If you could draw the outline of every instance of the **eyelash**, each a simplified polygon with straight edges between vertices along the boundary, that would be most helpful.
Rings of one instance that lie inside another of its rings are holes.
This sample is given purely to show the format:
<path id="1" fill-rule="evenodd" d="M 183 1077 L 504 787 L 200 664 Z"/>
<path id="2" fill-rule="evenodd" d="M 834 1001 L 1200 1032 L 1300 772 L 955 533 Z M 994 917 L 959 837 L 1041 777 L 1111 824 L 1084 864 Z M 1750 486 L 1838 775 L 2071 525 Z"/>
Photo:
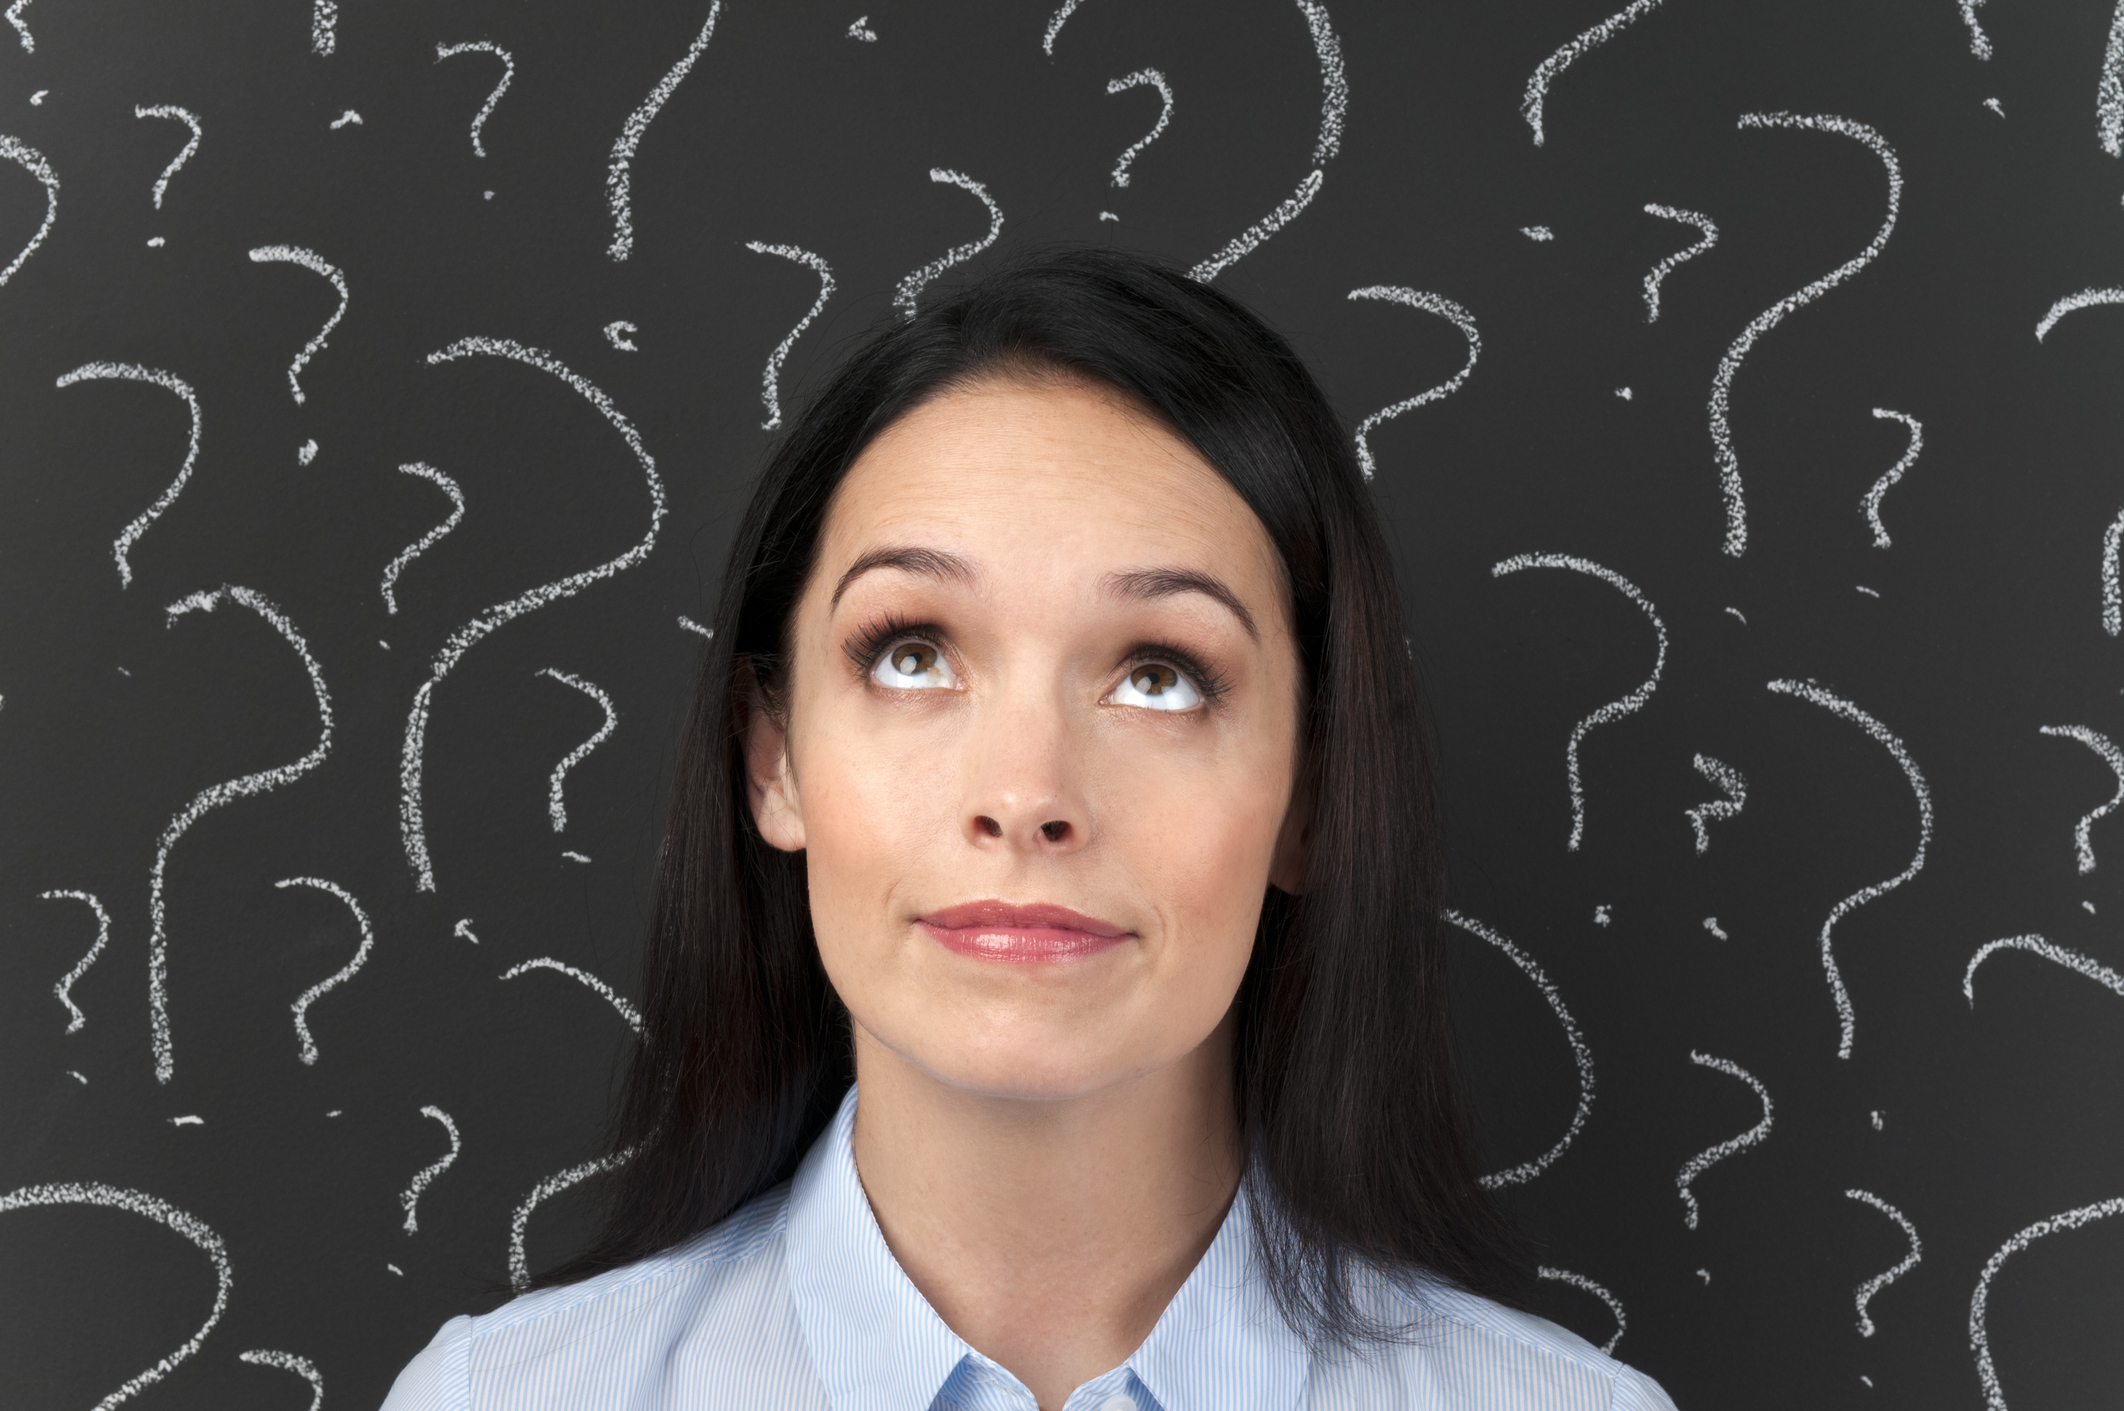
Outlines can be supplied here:
<path id="1" fill-rule="evenodd" d="M 852 636 L 843 650 L 858 676 L 867 677 L 883 650 L 903 640 L 920 640 L 942 651 L 942 634 L 933 624 L 912 622 L 895 613 L 887 613 Z M 1129 670 L 1151 662 L 1161 662 L 1180 668 L 1194 683 L 1206 704 L 1213 704 L 1228 690 L 1228 678 L 1194 653 L 1168 643 L 1142 642 L 1131 648 L 1124 659 L 1124 667 Z"/>

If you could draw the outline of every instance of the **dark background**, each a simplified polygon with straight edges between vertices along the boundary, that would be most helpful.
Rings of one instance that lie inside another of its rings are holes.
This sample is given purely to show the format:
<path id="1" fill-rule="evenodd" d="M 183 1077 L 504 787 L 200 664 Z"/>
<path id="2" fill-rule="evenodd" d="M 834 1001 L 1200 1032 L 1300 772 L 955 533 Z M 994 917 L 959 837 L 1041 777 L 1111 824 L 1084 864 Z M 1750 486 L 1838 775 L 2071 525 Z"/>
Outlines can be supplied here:
<path id="1" fill-rule="evenodd" d="M 785 404 L 881 317 L 901 276 L 986 231 L 978 201 L 927 176 L 941 166 L 984 182 L 1007 219 L 995 256 L 1049 240 L 1118 242 L 1194 263 L 1284 201 L 1313 166 L 1323 80 L 1304 12 L 1289 0 L 1087 0 L 1042 54 L 1053 0 L 733 0 L 633 161 L 633 254 L 613 261 L 606 170 L 621 127 L 702 30 L 706 0 L 347 2 L 330 56 L 315 55 L 303 0 L 37 0 L 0 34 L 0 130 L 44 154 L 61 182 L 56 225 L 0 296 L 0 1189 L 89 1181 L 156 1195 L 219 1233 L 234 1274 L 229 1306 L 199 1350 L 136 1399 L 142 1407 L 301 1408 L 309 1388 L 238 1353 L 280 1349 L 315 1363 L 333 1408 L 369 1407 L 447 1315 L 492 1306 L 506 1277 L 511 1213 L 540 1181 L 591 1156 L 629 1029 L 597 993 L 525 959 L 552 956 L 629 995 L 672 746 L 722 553 L 763 454 L 762 365 L 818 292 L 812 271 L 744 244 L 796 244 L 828 259 L 840 288 L 784 369 Z M 2038 726 L 2124 727 L 2099 571 L 2124 445 L 2124 309 L 2090 308 L 2033 337 L 2057 298 L 2124 281 L 2124 167 L 2097 143 L 2097 92 L 2113 16 L 2099 0 L 1985 7 L 1986 61 L 1951 0 L 1674 0 L 1587 53 L 1553 82 L 1540 148 L 1518 110 L 1534 68 L 1620 0 L 1325 0 L 1351 90 L 1344 139 L 1310 208 L 1218 279 L 1294 338 L 1350 422 L 1451 377 L 1466 345 L 1446 319 L 1347 293 L 1396 284 L 1454 299 L 1480 323 L 1482 355 L 1464 387 L 1371 436 L 1442 750 L 1456 907 L 1512 938 L 1554 981 L 1591 1050 L 1598 1086 L 1583 1133 L 1540 1177 L 1508 1192 L 1551 1264 L 1603 1284 L 1628 1310 L 1618 1351 L 1691 1407 L 1982 1406 L 1969 1314 L 1985 1261 L 2032 1222 L 2124 1195 L 2124 995 L 2021 950 L 1962 973 L 1980 944 L 2027 933 L 2120 967 L 2124 821 L 2094 824 L 2095 871 L 2077 873 L 2072 826 L 2119 785 L 2096 752 Z M 208 1259 L 159 1223 L 74 1204 L 0 1216 L 0 1375 L 10 1407 L 87 1407 L 193 1336 L 215 1296 Z M 2124 1218 L 2037 1240 L 1992 1280 L 1988 1334 L 2015 1411 L 2098 1405 L 2124 1377 Z M 1496 949 L 1454 933 L 1462 1022 L 1497 1168 L 1546 1152 L 1578 1101 L 1572 1054 L 1540 991 Z M 438 891 L 419 892 L 399 840 L 399 760 L 409 709 L 439 646 L 483 609 L 622 554 L 650 519 L 642 469 L 603 416 L 547 372 L 491 356 L 429 366 L 425 355 L 472 334 L 549 349 L 639 427 L 671 506 L 645 562 L 493 631 L 434 690 L 423 794 Z M 147 1021 L 148 877 L 160 831 L 201 788 L 298 759 L 319 737 L 308 677 L 273 627 L 237 603 L 165 622 L 169 603 L 231 582 L 277 602 L 321 663 L 337 723 L 321 767 L 205 814 L 174 847 L 166 872 L 174 1080 L 155 1082 Z M 1732 389 L 1750 547 L 1730 558 L 1705 406 L 1719 357 L 1754 315 L 1863 250 L 1885 215 L 1882 162 L 1846 136 L 1736 126 L 1746 111 L 1849 117 L 1886 136 L 1907 184 L 1881 258 L 1762 336 Z M 1843 1061 L 1818 936 L 1836 902 L 1905 868 L 1919 837 L 1916 800 L 1890 753 L 1852 722 L 1765 685 L 1813 677 L 1904 740 L 1938 809 L 1925 867 L 1836 926 L 1857 1041 Z M 1583 555 L 1641 587 L 1672 637 L 1665 672 L 1645 708 L 1586 734 L 1584 846 L 1570 852 L 1564 748 L 1574 723 L 1643 682 L 1654 650 L 1646 617 L 1594 576 L 1490 567 L 1527 551 Z M 121 588 L 110 545 L 183 462 L 186 409 L 153 385 L 55 379 L 95 359 L 167 368 L 198 390 L 204 441 L 190 485 L 136 544 Z M 1761 1116 L 1755 1095 L 1690 1052 L 1738 1063 L 1776 1100 L 1771 1135 L 1699 1176 L 1700 1227 L 1686 1229 L 1676 1173 Z M 302 874 L 345 886 L 374 920 L 372 957 L 308 1011 L 320 1058 L 302 1066 L 289 1006 L 355 953 L 352 915 Z M 285 242 L 344 269 L 351 306 L 290 397 L 287 366 L 337 304 L 324 279 L 245 252 Z M 1719 796 L 1691 765 L 1702 752 L 1745 774 L 1748 800 L 1699 857 L 1684 810 Z M 620 724 L 568 777 L 566 833 L 547 819 L 548 775 L 603 717 L 549 667 L 608 691 Z M 1875 549 L 1859 502 L 1907 443 L 1876 406 L 1918 417 L 1925 449 L 1881 509 L 1894 546 Z M 1671 274 L 1649 324 L 1640 281 L 1697 232 L 1642 212 L 1651 201 L 1710 215 L 1720 243 Z M 592 1215 L 580 1189 L 539 1205 L 527 1237 L 534 1268 L 566 1255 Z M 22 166 L 0 162 L 0 257 L 36 231 L 45 192 Z M 465 522 L 405 570 L 387 615 L 382 568 L 450 511 L 418 460 L 463 486 Z M 96 936 L 89 909 L 45 889 L 92 891 L 112 915 L 110 946 L 71 989 L 88 1022 L 73 1035 L 53 990 Z M 1861 1338 L 1854 1290 L 1905 1255 L 1904 1235 L 1847 1188 L 1893 1203 L 1921 1232 L 1923 1262 L 1874 1297 Z M 1173 122 L 1113 188 L 1112 164 L 1158 117 L 1158 94 L 1104 85 L 1147 65 L 1171 80 Z M 502 66 L 435 48 L 485 38 L 513 54 L 516 76 L 473 149 L 468 129 Z M 1591 1294 L 1546 1282 L 1544 1311 L 1599 1344 L 1615 1323 Z M 149 190 L 187 135 L 136 104 L 188 107 L 205 138 L 156 211 Z M 403 1230 L 400 1191 L 448 1147 L 428 1104 L 452 1114 L 464 1145 Z"/>

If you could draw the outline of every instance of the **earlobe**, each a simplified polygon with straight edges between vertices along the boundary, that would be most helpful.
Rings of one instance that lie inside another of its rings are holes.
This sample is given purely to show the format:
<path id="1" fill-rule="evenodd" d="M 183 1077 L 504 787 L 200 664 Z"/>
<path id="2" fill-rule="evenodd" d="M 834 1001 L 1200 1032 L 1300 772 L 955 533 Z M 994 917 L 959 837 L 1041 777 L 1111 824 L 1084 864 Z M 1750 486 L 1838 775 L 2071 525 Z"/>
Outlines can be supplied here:
<path id="1" fill-rule="evenodd" d="M 805 846 L 803 817 L 790 764 L 785 727 L 747 674 L 744 690 L 747 718 L 744 740 L 745 780 L 751 814 L 764 840 L 781 851 L 801 851 Z"/>

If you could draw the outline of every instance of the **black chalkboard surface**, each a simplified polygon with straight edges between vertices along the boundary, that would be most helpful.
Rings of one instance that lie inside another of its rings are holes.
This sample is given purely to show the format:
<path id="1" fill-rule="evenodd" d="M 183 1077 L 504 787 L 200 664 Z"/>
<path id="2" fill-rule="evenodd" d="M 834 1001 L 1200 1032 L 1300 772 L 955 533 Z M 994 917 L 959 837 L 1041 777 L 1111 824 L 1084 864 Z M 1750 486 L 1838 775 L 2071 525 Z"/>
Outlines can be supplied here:
<path id="1" fill-rule="evenodd" d="M 672 746 L 730 528 L 782 415 L 859 332 L 1014 248 L 1113 241 L 1193 264 L 1289 332 L 1359 434 L 1396 545 L 1442 748 L 1461 1024 L 1496 1182 L 1541 1244 L 1543 1311 L 1661 1379 L 1684 1407 L 2092 1407 L 2124 1380 L 2124 851 L 2119 549 L 2124 533 L 2124 8 L 2073 3 L 1621 0 L 845 0 L 432 0 L 421 5 L 13 0 L 0 57 L 0 1371 L 12 1408 L 372 1406 L 438 1324 L 568 1253 L 593 1217 L 581 1180 L 634 1025 L 635 955 Z"/>

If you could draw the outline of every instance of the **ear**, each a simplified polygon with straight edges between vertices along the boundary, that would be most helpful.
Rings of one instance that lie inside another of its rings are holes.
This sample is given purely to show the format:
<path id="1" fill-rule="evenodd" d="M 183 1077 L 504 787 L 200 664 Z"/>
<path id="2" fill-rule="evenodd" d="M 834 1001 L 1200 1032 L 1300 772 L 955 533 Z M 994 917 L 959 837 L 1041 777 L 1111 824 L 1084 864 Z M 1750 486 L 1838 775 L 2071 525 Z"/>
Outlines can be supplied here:
<path id="1" fill-rule="evenodd" d="M 1291 797 L 1272 855 L 1269 877 L 1270 884 L 1290 895 L 1300 895 L 1305 888 L 1307 865 L 1310 855 L 1316 794 L 1312 774 L 1305 768 L 1304 754 L 1301 750 L 1301 758 Z"/>
<path id="2" fill-rule="evenodd" d="M 764 839 L 772 846 L 785 851 L 801 851 L 805 846 L 804 824 L 793 771 L 790 765 L 786 727 L 749 670 L 744 671 L 739 688 L 745 704 L 744 760 L 748 801 L 755 823 Z"/>

